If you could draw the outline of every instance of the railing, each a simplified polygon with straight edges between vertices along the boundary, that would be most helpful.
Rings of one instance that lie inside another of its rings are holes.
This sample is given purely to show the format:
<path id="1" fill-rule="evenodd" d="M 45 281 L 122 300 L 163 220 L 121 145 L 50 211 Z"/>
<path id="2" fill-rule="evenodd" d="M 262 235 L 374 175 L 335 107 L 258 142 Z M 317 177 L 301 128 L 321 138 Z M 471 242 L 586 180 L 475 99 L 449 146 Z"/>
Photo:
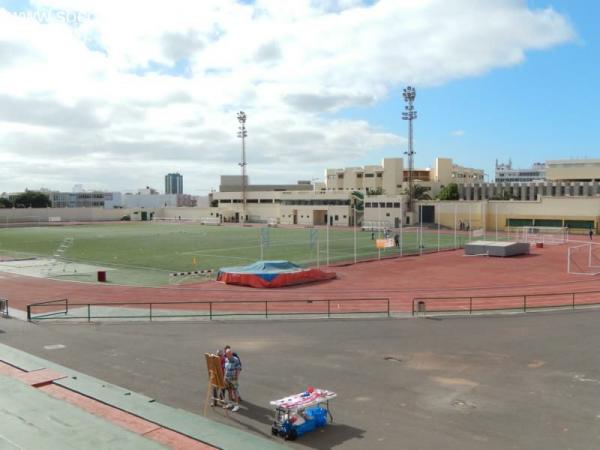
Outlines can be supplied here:
<path id="1" fill-rule="evenodd" d="M 321 316 L 329 318 L 355 315 L 380 314 L 390 318 L 390 298 L 377 298 L 317 299 L 287 300 L 256 300 L 210 301 L 144 302 L 76 303 L 65 299 L 34 303 L 27 306 L 27 321 L 54 320 L 83 320 L 88 322 L 99 319 L 140 319 L 152 321 L 167 318 L 202 318 L 213 320 L 229 317 L 249 316 L 262 318 L 292 316 Z M 54 310 L 60 307 L 59 311 Z"/>
<path id="2" fill-rule="evenodd" d="M 419 314 L 440 313 L 453 313 L 472 314 L 476 312 L 510 311 L 519 312 L 525 312 L 533 310 L 565 308 L 574 309 L 585 306 L 600 306 L 600 291 L 584 291 L 580 292 L 572 292 L 521 294 L 517 294 L 474 296 L 421 297 L 413 298 L 411 315 Z"/>
<path id="3" fill-rule="evenodd" d="M 43 310 L 50 311 L 43 314 L 44 317 L 49 317 L 62 314 L 67 315 L 69 310 L 68 299 L 56 299 L 58 300 L 53 300 L 35 303 L 35 304 L 27 306 L 27 320 L 30 321 L 32 320 L 32 313 L 31 306 L 34 306 Z M 58 308 L 60 307 L 59 311 L 53 311 Z M 64 305 L 64 307 L 60 308 L 61 305 Z"/>

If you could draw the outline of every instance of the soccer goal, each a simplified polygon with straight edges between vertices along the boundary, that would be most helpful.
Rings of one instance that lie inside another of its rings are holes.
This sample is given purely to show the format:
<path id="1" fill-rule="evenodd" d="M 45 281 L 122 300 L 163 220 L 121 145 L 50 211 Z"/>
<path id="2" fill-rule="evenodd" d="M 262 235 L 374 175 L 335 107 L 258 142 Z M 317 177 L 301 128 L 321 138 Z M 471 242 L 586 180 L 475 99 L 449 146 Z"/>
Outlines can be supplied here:
<path id="1" fill-rule="evenodd" d="M 590 275 L 600 275 L 600 244 L 590 242 L 584 244 L 571 247 L 568 250 L 567 270 L 569 274 Z"/>
<path id="2" fill-rule="evenodd" d="M 392 223 L 391 221 L 383 220 L 378 220 L 376 221 L 364 221 L 362 225 L 362 230 L 365 231 L 372 231 L 370 232 L 379 231 L 383 231 L 387 229 L 391 229 L 392 227 Z"/>
<path id="3" fill-rule="evenodd" d="M 211 225 L 216 226 L 221 225 L 221 221 L 220 217 L 203 217 L 200 221 L 201 224 L 204 225 Z"/>
<path id="4" fill-rule="evenodd" d="M 279 223 L 279 220 L 276 218 L 272 218 L 272 217 L 267 219 L 267 226 L 270 227 L 277 227 Z"/>
<path id="5" fill-rule="evenodd" d="M 47 218 L 36 216 L 19 216 L 8 215 L 4 216 L 0 216 L 0 227 L 8 227 L 13 226 L 17 224 L 19 225 L 40 226 L 44 223 L 48 221 Z"/>
<path id="6" fill-rule="evenodd" d="M 517 229 L 517 236 L 519 241 L 533 243 L 542 243 L 546 245 L 557 245 L 566 243 L 568 240 L 568 228 L 564 227 L 555 227 L 533 226 L 526 226 Z"/>

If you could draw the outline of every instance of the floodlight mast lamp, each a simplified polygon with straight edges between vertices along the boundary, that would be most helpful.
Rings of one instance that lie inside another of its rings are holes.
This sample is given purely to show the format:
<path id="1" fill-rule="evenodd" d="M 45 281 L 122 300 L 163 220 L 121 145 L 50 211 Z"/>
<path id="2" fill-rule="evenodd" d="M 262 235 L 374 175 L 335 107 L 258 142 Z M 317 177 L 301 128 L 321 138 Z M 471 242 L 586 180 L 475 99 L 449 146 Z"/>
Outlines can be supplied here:
<path id="1" fill-rule="evenodd" d="M 403 96 L 406 103 L 405 110 L 402 114 L 402 119 L 408 121 L 408 149 L 405 153 L 408 157 L 408 181 L 409 185 L 408 190 L 408 211 L 412 213 L 413 193 L 413 181 L 414 161 L 413 134 L 413 122 L 417 117 L 417 112 L 414 108 L 414 101 L 416 97 L 416 91 L 414 87 L 409 86 L 403 89 Z"/>
<path id="2" fill-rule="evenodd" d="M 247 165 L 246 159 L 245 142 L 245 138 L 247 137 L 247 133 L 245 125 L 247 116 L 242 110 L 237 114 L 237 118 L 239 123 L 237 137 L 242 139 L 242 160 L 239 164 L 241 168 L 242 178 L 241 182 L 242 194 L 242 216 L 240 222 L 245 223 L 246 219 L 247 195 L 246 167 Z"/>

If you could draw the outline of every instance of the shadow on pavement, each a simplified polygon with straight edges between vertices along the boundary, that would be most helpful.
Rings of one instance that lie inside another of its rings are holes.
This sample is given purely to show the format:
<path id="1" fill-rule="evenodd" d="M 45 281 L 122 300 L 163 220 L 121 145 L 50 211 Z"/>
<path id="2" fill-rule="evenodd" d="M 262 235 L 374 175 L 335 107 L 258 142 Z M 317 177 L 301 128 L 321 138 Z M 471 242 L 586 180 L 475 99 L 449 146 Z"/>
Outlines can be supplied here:
<path id="1" fill-rule="evenodd" d="M 337 448 L 342 444 L 347 441 L 355 439 L 362 439 L 365 431 L 361 429 L 335 422 L 325 427 L 303 436 L 294 441 L 297 444 L 318 450 L 328 450 L 333 448 Z"/>
<path id="2" fill-rule="evenodd" d="M 362 439 L 365 430 L 334 422 L 325 427 L 303 436 L 299 438 L 293 443 L 303 446 L 320 450 L 328 450 L 338 446 L 346 441 L 353 439 Z M 251 403 L 247 401 L 243 401 L 241 409 L 236 413 L 229 414 L 229 417 L 240 425 L 255 432 L 272 438 L 270 431 L 274 418 L 274 410 Z M 236 419 L 237 414 L 252 421 L 268 426 L 267 431 L 262 427 L 256 427 L 243 420 Z"/>

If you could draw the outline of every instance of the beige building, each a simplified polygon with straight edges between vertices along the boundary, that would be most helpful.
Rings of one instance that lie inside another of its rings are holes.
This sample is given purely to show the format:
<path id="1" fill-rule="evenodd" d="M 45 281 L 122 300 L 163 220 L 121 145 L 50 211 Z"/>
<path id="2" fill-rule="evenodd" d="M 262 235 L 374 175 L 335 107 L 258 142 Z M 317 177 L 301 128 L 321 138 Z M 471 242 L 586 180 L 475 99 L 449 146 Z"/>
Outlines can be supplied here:
<path id="1" fill-rule="evenodd" d="M 542 181 L 515 183 L 474 183 L 458 184 L 459 199 L 464 200 L 483 200 L 487 199 L 494 200 L 524 200 L 534 201 L 541 197 L 596 197 L 600 196 L 600 182 L 595 180 L 593 181 Z"/>
<path id="2" fill-rule="evenodd" d="M 320 191 L 264 191 L 260 192 L 248 192 L 246 207 L 249 222 L 260 222 L 275 221 L 280 224 L 299 225 L 326 225 L 328 219 L 331 225 L 349 226 L 353 220 L 351 216 L 351 193 L 342 191 L 338 192 Z M 213 208 L 210 208 L 209 217 L 221 217 L 224 222 L 239 222 L 243 210 L 240 192 L 219 192 L 212 195 Z"/>
<path id="3" fill-rule="evenodd" d="M 587 182 L 595 180 L 600 180 L 600 159 L 575 159 L 571 160 L 556 160 L 546 161 L 546 180 L 551 181 L 582 181 Z"/>
<path id="4" fill-rule="evenodd" d="M 488 200 L 482 201 L 434 202 L 419 202 L 418 207 L 427 211 L 426 216 L 430 219 L 425 222 L 439 224 L 443 227 L 453 229 L 457 227 L 456 221 L 461 221 L 469 224 L 471 230 L 482 229 L 489 231 L 499 230 L 504 231 L 509 228 L 529 226 L 550 227 L 568 227 L 571 234 L 585 233 L 591 228 L 598 231 L 600 224 L 600 198 L 567 198 L 541 197 L 534 201 L 494 201 Z"/>
<path id="5" fill-rule="evenodd" d="M 359 191 L 363 192 L 376 191 L 388 195 L 397 195 L 406 190 L 410 172 L 404 166 L 403 158 L 385 158 L 380 165 L 371 165 L 360 167 L 351 167 L 335 169 L 329 169 L 325 170 L 326 189 L 332 191 Z M 414 168 L 412 175 L 413 181 L 418 184 L 429 187 L 434 196 L 441 187 L 450 183 L 482 182 L 484 178 L 484 170 L 469 168 L 457 165 L 449 158 L 436 158 L 433 169 L 429 168 Z"/>
<path id="6" fill-rule="evenodd" d="M 394 194 L 402 187 L 403 175 L 403 162 L 402 158 L 385 158 L 380 165 L 371 165 L 360 167 L 351 167 L 336 169 L 326 169 L 325 173 L 326 189 L 332 191 L 365 191 L 382 190 Z"/>
<path id="7" fill-rule="evenodd" d="M 412 212 L 407 211 L 407 198 L 403 193 L 407 187 L 408 173 L 401 158 L 385 158 L 381 164 L 339 169 L 327 169 L 325 183 L 298 182 L 294 185 L 248 185 L 245 210 L 248 222 L 306 226 L 349 226 L 376 223 L 394 228 L 422 223 L 455 229 L 458 221 L 469 224 L 470 229 L 503 230 L 508 227 L 527 226 L 569 227 L 574 232 L 584 232 L 591 227 L 598 230 L 600 214 L 600 171 L 600 160 L 547 161 L 548 180 L 523 183 L 483 183 L 483 170 L 458 166 L 449 158 L 437 158 L 432 169 L 414 169 L 413 176 L 415 183 L 429 187 L 433 197 L 443 185 L 455 182 L 458 186 L 459 201 L 416 201 Z M 223 222 L 244 222 L 240 176 L 222 177 L 220 191 L 210 194 L 206 207 L 184 208 L 161 204 L 143 209 L 97 212 L 95 207 L 84 213 L 81 208 L 71 210 L 4 210 L 0 218 L 8 223 L 36 215 L 41 222 L 60 216 L 61 220 L 115 220 L 127 214 L 134 220 L 145 220 L 142 216 L 164 219 L 198 220 L 209 218 Z"/>
<path id="8" fill-rule="evenodd" d="M 460 166 L 453 163 L 452 159 L 448 158 L 441 158 L 437 157 L 434 164 L 433 175 L 431 181 L 444 185 L 451 183 L 456 183 L 458 184 L 472 182 L 482 182 L 484 179 L 484 171 L 481 169 L 477 169 Z"/>

